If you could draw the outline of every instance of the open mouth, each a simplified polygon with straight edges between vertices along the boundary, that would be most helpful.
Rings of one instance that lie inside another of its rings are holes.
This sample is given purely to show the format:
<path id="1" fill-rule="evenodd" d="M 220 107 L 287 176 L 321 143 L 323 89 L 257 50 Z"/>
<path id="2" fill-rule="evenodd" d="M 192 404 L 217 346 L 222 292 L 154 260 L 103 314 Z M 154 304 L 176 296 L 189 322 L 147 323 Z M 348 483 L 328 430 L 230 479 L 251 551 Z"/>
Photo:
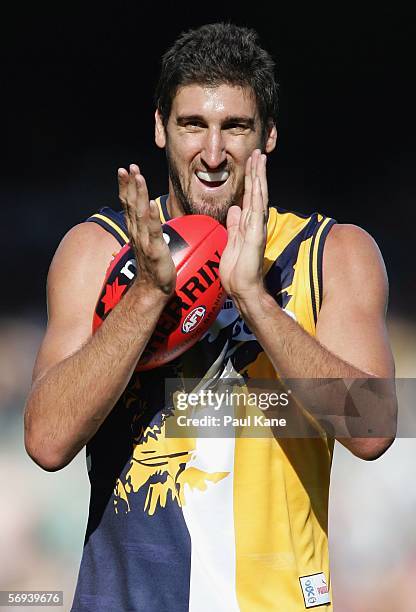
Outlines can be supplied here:
<path id="1" fill-rule="evenodd" d="M 196 175 L 198 179 L 205 187 L 210 188 L 216 188 L 220 187 L 226 183 L 229 177 L 230 173 L 224 170 L 225 171 L 215 172 L 197 171 Z"/>

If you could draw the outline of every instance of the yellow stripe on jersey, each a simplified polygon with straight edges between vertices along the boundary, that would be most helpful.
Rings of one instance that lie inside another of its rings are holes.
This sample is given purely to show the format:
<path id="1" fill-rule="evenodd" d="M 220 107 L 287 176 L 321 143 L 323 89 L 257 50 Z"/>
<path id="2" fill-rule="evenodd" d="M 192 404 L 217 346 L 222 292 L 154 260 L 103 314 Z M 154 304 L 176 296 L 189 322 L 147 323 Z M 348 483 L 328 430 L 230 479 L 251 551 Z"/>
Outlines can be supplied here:
<path id="1" fill-rule="evenodd" d="M 241 612 L 265 612 L 271 610 L 281 610 L 285 612 L 298 612 L 305 608 L 299 581 L 299 577 L 321 572 L 329 579 L 327 532 L 327 510 L 332 447 L 322 438 L 309 439 L 237 438 L 235 442 L 234 483 L 234 513 L 236 560 L 236 593 Z M 324 608 L 328 612 L 333 608 L 329 606 Z"/>
<path id="2" fill-rule="evenodd" d="M 241 612 L 264 612 L 271 610 L 294 612 L 305 609 L 302 591 L 299 581 L 300 577 L 323 572 L 330 586 L 328 555 L 328 502 L 333 443 L 318 427 L 318 438 L 237 438 L 235 442 L 234 479 L 234 513 L 236 556 L 236 593 Z M 325 229 L 333 221 L 317 214 L 307 217 L 270 208 L 268 221 L 264 268 L 268 289 L 275 297 L 284 296 L 283 308 L 313 337 L 316 333 L 316 318 L 321 300 L 319 281 Z M 266 354 L 260 351 L 255 360 L 243 367 L 249 378 L 274 379 L 278 376 Z M 326 605 L 318 608 L 330 612 L 332 605 Z"/>
<path id="3" fill-rule="evenodd" d="M 278 257 L 284 250 L 302 231 L 311 221 L 310 217 L 305 218 L 288 212 L 281 212 L 274 208 L 269 208 L 269 216 L 267 224 L 267 236 L 266 247 L 264 259 L 263 271 L 265 275 Z"/>
<path id="4" fill-rule="evenodd" d="M 166 220 L 163 211 L 161 201 L 161 196 L 157 197 L 155 201 L 159 209 L 160 218 L 161 224 L 166 223 Z"/>
<path id="5" fill-rule="evenodd" d="M 312 257 L 312 270 L 311 268 L 315 303 L 315 311 L 318 315 L 320 309 L 322 298 L 320 294 L 320 285 L 319 278 L 322 261 L 319 261 L 318 254 L 321 241 L 321 237 L 324 230 L 327 225 L 333 221 L 329 218 L 326 218 L 321 224 L 316 234 L 316 237 L 314 243 Z"/>
<path id="6" fill-rule="evenodd" d="M 90 218 L 96 218 L 100 219 L 104 221 L 118 233 L 123 240 L 127 243 L 129 242 L 129 238 L 128 237 L 122 229 L 113 220 L 106 216 L 99 213 L 97 213 L 93 215 L 92 214 Z"/>

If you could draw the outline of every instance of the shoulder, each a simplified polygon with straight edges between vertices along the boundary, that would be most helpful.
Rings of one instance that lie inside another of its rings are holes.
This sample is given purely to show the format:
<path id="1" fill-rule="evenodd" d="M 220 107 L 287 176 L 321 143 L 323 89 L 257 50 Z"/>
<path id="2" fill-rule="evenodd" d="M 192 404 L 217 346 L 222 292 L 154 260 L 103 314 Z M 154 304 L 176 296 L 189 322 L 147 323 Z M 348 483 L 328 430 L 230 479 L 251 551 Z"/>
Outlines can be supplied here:
<path id="1" fill-rule="evenodd" d="M 326 238 L 323 255 L 323 276 L 324 296 L 334 287 L 340 285 L 353 287 L 364 292 L 366 288 L 378 289 L 382 294 L 387 293 L 388 281 L 384 261 L 377 243 L 369 233 L 360 227 L 352 224 L 333 224 Z"/>
<path id="2" fill-rule="evenodd" d="M 353 267 L 357 272 L 369 266 L 378 266 L 383 263 L 382 255 L 377 244 L 371 235 L 359 226 L 348 224 L 334 224 L 331 228 L 326 239 L 324 253 L 324 262 L 328 265 L 335 265 L 345 268 Z"/>
<path id="3" fill-rule="evenodd" d="M 368 232 L 359 226 L 351 224 L 334 224 L 329 232 L 327 240 L 327 248 L 334 248 L 343 249 L 352 247 L 359 249 L 378 249 L 376 242 Z"/>
<path id="4" fill-rule="evenodd" d="M 97 224 L 88 222 L 83 222 L 70 229 L 61 241 L 53 257 L 49 270 L 47 284 L 49 304 L 60 296 L 67 300 L 69 295 L 75 291 L 81 296 L 92 296 L 96 298 L 109 264 L 114 254 L 120 250 L 120 246 L 114 237 Z M 71 295 L 72 300 L 76 297 Z"/>
<path id="5" fill-rule="evenodd" d="M 77 244 L 83 244 L 87 247 L 91 243 L 102 246 L 111 244 L 120 247 L 115 237 L 100 225 L 94 222 L 87 220 L 72 227 L 64 236 L 60 245 Z"/>
<path id="6" fill-rule="evenodd" d="M 51 267 L 66 259 L 71 260 L 74 264 L 74 260 L 79 261 L 92 255 L 108 254 L 119 250 L 120 246 L 115 238 L 111 234 L 95 223 L 91 222 L 83 222 L 71 228 L 64 236 L 59 244 L 52 261 Z"/>

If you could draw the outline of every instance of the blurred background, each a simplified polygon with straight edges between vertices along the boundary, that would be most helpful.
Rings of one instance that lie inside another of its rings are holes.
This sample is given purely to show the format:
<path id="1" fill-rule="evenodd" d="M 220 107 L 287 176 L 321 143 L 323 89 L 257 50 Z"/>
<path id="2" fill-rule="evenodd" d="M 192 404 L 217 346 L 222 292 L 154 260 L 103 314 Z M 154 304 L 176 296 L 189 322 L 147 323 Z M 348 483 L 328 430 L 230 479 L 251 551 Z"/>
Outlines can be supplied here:
<path id="1" fill-rule="evenodd" d="M 164 154 L 153 143 L 153 95 L 161 55 L 183 29 L 225 19 L 256 28 L 265 47 L 275 56 L 280 87 L 279 147 L 268 162 L 270 199 L 284 208 L 305 212 L 317 210 L 342 222 L 359 224 L 374 236 L 384 256 L 390 280 L 389 324 L 399 377 L 416 377 L 416 300 L 414 263 L 415 192 L 414 99 L 412 93 L 414 66 L 414 21 L 410 12 L 396 4 L 374 10 L 332 4 L 331 10 L 257 2 L 249 10 L 229 3 L 220 7 L 121 2 L 109 8 L 85 6 L 24 7 L 0 22 L 4 111 L 0 194 L 2 223 L 0 228 L 2 255 L 6 273 L 0 309 L 0 590 L 41 589 L 64 590 L 65 610 L 70 608 L 80 560 L 89 500 L 89 489 L 83 452 L 63 471 L 49 475 L 27 459 L 23 447 L 22 416 L 34 359 L 46 324 L 45 283 L 49 262 L 65 231 L 104 205 L 117 206 L 117 167 L 138 161 L 154 197 L 168 190 Z M 337 445 L 332 478 L 330 537 L 335 610 L 342 612 L 396 612 L 416 610 L 413 587 L 416 577 L 416 486 L 414 478 L 415 439 L 398 439 L 386 455 L 372 464 L 359 461 Z"/>

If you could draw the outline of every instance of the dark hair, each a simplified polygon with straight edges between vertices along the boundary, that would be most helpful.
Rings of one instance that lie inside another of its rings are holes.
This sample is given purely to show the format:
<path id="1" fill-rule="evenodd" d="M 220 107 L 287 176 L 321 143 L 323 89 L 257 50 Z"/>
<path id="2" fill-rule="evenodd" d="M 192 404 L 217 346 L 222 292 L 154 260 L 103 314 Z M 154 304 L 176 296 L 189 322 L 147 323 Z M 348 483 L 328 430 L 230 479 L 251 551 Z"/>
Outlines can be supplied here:
<path id="1" fill-rule="evenodd" d="M 214 23 L 183 33 L 163 56 L 160 78 L 156 90 L 156 103 L 165 126 L 168 122 L 173 99 L 179 87 L 191 84 L 217 86 L 223 83 L 234 85 L 251 87 L 255 95 L 264 134 L 271 121 L 275 122 L 277 114 L 277 85 L 274 74 L 275 63 L 269 53 L 259 46 L 257 34 L 254 30 L 228 23 Z"/>

